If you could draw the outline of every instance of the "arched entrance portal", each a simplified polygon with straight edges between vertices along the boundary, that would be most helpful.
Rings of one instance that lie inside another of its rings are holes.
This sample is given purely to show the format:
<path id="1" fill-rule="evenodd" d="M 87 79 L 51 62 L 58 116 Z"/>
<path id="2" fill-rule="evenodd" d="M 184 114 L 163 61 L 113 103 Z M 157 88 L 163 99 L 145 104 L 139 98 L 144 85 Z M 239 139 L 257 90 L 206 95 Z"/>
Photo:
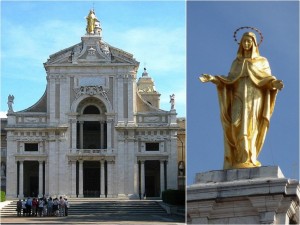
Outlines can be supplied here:
<path id="1" fill-rule="evenodd" d="M 99 99 L 95 97 L 89 97 L 82 100 L 77 107 L 77 137 L 76 141 L 77 151 L 81 152 L 84 155 L 82 159 L 84 164 L 77 165 L 77 190 L 76 192 L 85 197 L 101 197 L 106 196 L 106 171 L 104 162 L 97 161 L 91 156 L 94 154 L 100 155 L 104 152 L 106 152 L 107 146 L 107 129 L 106 114 L 107 110 L 104 103 Z M 79 189 L 79 174 L 82 174 L 80 185 L 83 184 Z"/>
<path id="2" fill-rule="evenodd" d="M 78 106 L 77 111 L 79 113 L 77 127 L 77 140 L 76 144 L 78 149 L 107 149 L 107 128 L 106 117 L 105 112 L 106 114 L 106 108 L 104 104 L 99 100 L 95 98 L 87 98 L 81 102 Z"/>

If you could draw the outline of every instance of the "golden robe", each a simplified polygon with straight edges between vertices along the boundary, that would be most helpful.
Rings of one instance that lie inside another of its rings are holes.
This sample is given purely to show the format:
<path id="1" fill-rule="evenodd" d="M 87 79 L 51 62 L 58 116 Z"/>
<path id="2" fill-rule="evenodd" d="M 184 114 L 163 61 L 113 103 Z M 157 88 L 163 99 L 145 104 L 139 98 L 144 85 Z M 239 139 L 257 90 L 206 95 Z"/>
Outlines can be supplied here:
<path id="1" fill-rule="evenodd" d="M 220 109 L 220 115 L 224 133 L 224 146 L 225 150 L 224 163 L 224 169 L 256 167 L 261 165 L 257 159 L 265 139 L 269 124 L 273 111 L 277 94 L 277 90 L 272 88 L 271 82 L 277 79 L 271 75 L 271 71 L 267 59 L 260 56 L 253 58 L 249 58 L 237 57 L 232 64 L 230 72 L 227 77 L 221 76 L 216 76 L 218 94 Z"/>
<path id="2" fill-rule="evenodd" d="M 90 34 L 94 33 L 95 27 L 95 22 L 99 22 L 95 15 L 93 10 L 90 10 L 89 14 L 86 18 L 87 22 L 87 25 L 86 30 L 88 34 Z"/>

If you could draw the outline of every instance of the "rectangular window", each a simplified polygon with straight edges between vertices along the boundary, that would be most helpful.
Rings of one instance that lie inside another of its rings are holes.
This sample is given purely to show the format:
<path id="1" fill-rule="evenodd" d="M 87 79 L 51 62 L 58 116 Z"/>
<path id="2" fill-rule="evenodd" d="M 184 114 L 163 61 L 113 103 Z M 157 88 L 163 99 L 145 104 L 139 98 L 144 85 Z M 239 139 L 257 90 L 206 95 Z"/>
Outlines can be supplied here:
<path id="1" fill-rule="evenodd" d="M 25 151 L 38 151 L 38 143 L 25 143 Z"/>
<path id="2" fill-rule="evenodd" d="M 146 143 L 146 151 L 159 151 L 159 143 Z"/>

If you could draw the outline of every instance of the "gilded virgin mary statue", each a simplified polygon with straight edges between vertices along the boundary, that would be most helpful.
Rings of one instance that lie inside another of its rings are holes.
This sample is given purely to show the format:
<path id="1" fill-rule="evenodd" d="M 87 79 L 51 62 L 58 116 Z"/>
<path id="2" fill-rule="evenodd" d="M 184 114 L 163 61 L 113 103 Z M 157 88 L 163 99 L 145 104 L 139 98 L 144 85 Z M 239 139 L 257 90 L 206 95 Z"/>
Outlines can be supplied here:
<path id="1" fill-rule="evenodd" d="M 98 23 L 99 21 L 96 16 L 94 10 L 90 10 L 90 11 L 87 17 L 86 16 L 87 24 L 86 30 L 88 34 L 94 34 L 97 21 Z"/>
<path id="2" fill-rule="evenodd" d="M 236 59 L 233 62 L 228 76 L 214 76 L 207 74 L 203 74 L 198 78 L 203 82 L 211 82 L 216 85 L 218 94 L 220 110 L 220 116 L 224 134 L 224 169 L 245 168 L 258 167 L 262 165 L 257 159 L 263 145 L 269 126 L 271 117 L 274 109 L 277 92 L 283 88 L 283 82 L 272 75 L 268 60 L 260 55 L 255 33 L 251 32 L 245 32 L 240 41 Z"/>

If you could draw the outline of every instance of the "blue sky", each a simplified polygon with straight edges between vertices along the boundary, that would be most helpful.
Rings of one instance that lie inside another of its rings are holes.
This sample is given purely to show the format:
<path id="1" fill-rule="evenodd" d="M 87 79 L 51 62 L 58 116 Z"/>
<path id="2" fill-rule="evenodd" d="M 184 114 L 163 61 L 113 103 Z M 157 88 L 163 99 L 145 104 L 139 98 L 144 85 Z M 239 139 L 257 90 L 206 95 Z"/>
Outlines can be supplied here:
<path id="1" fill-rule="evenodd" d="M 233 37 L 234 30 L 242 26 L 252 26 L 261 30 L 265 39 L 260 46 L 260 54 L 268 59 L 272 72 L 278 79 L 282 79 L 285 85 L 284 89 L 278 93 L 274 112 L 272 117 L 269 131 L 259 159 L 263 166 L 278 165 L 286 177 L 299 178 L 299 3 L 282 1 L 264 2 L 260 1 L 226 2 L 207 2 L 188 2 L 187 7 L 187 146 L 188 184 L 192 184 L 196 173 L 213 170 L 223 169 L 223 131 L 220 123 L 218 100 L 216 88 L 212 83 L 199 83 L 198 76 L 203 73 L 227 75 L 232 62 L 236 56 L 238 46 Z M 238 35 L 242 36 L 243 31 Z"/>
<path id="2" fill-rule="evenodd" d="M 185 74 L 186 39 L 185 5 L 184 1 L 173 1 L 160 2 L 150 1 L 146 2 L 112 1 L 68 1 L 64 2 L 58 1 L 1 1 L 1 113 L 1 117 L 7 113 L 7 96 L 12 93 L 15 97 L 13 107 L 15 111 L 23 110 L 37 102 L 44 92 L 46 87 L 46 75 L 43 65 L 50 55 L 80 42 L 82 37 L 85 33 L 86 22 L 85 18 L 92 7 L 94 2 L 95 13 L 101 23 L 104 41 L 115 47 L 122 49 L 133 54 L 135 59 L 140 62 L 138 77 L 142 76 L 143 68 L 146 67 L 149 74 L 154 80 L 157 89 L 161 94 L 161 109 L 170 110 L 169 95 L 175 93 L 177 114 L 181 117 L 185 116 L 186 95 Z"/>

